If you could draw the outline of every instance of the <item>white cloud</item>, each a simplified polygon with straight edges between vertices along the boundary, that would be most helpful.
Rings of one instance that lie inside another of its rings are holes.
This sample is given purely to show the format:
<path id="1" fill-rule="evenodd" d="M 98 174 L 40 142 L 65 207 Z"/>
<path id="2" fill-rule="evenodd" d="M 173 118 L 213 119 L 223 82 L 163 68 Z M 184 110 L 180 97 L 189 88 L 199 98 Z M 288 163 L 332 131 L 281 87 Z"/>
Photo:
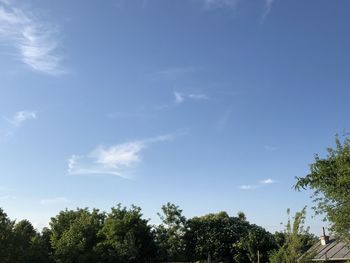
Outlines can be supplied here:
<path id="1" fill-rule="evenodd" d="M 18 52 L 18 58 L 21 61 L 32 69 L 36 71 L 54 75 L 63 73 L 63 70 L 61 66 L 61 58 L 56 53 L 58 43 L 55 38 L 57 31 L 55 28 L 37 20 L 34 16 L 27 14 L 22 10 L 16 7 L 8 1 L 0 1 L 0 41 L 16 48 Z"/>
<path id="2" fill-rule="evenodd" d="M 239 188 L 242 190 L 253 190 L 257 188 L 255 185 L 241 185 Z"/>
<path id="3" fill-rule="evenodd" d="M 270 178 L 267 179 L 261 180 L 258 184 L 254 184 L 252 185 L 248 184 L 239 186 L 240 189 L 243 190 L 254 190 L 264 186 L 264 185 L 268 185 L 273 184 L 278 182 Z"/>
<path id="4" fill-rule="evenodd" d="M 20 111 L 16 113 L 15 114 L 11 119 L 7 119 L 11 124 L 17 127 L 21 126 L 23 123 L 29 120 L 33 120 L 38 118 L 37 113 L 32 111 Z"/>
<path id="5" fill-rule="evenodd" d="M 175 102 L 175 103 L 179 104 L 183 102 L 185 98 L 184 99 L 184 95 L 178 92 L 174 92 Z"/>
<path id="6" fill-rule="evenodd" d="M 262 21 L 266 20 L 265 19 L 271 11 L 274 0 L 265 0 L 265 4 L 264 11 L 262 17 Z"/>
<path id="7" fill-rule="evenodd" d="M 143 140 L 135 141 L 114 145 L 108 147 L 100 146 L 97 147 L 87 155 L 72 155 L 68 160 L 68 173 L 72 175 L 113 175 L 127 178 L 125 174 L 126 170 L 132 168 L 141 161 L 141 152 L 152 143 L 161 142 L 173 139 L 174 135 L 162 135 L 160 136 Z"/>
<path id="8" fill-rule="evenodd" d="M 175 102 L 176 104 L 180 104 L 184 102 L 186 100 L 184 99 L 199 100 L 207 100 L 209 99 L 207 95 L 203 94 L 184 94 L 176 91 L 174 92 Z"/>
<path id="9" fill-rule="evenodd" d="M 46 199 L 40 200 L 40 204 L 45 205 L 51 205 L 62 204 L 66 204 L 71 202 L 70 200 L 64 197 L 56 197 L 58 198 Z"/>
<path id="10" fill-rule="evenodd" d="M 270 178 L 263 180 L 260 181 L 260 184 L 271 184 L 276 183 L 276 181 Z"/>
<path id="11" fill-rule="evenodd" d="M 141 150 L 145 147 L 145 142 L 130 142 L 126 143 L 109 147 L 110 148 L 105 148 L 100 146 L 91 153 L 91 157 L 95 159 L 97 164 L 100 164 L 109 167 L 113 168 L 117 168 L 125 166 L 129 166 L 133 164 L 138 162 L 140 159 L 139 155 Z"/>

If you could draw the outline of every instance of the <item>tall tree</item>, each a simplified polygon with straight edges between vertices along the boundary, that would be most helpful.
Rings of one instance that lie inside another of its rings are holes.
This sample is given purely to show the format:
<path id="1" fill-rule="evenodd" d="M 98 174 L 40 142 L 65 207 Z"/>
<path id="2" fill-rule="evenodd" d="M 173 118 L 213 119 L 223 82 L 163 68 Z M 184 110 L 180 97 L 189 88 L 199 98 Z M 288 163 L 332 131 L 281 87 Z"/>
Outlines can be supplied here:
<path id="1" fill-rule="evenodd" d="M 272 234 L 267 231 L 263 228 L 254 224 L 249 226 L 248 233 L 244 236 L 242 236 L 239 242 L 235 246 L 240 249 L 240 253 L 236 253 L 234 256 L 235 262 L 258 262 L 258 258 L 262 262 L 268 262 L 269 257 L 269 253 L 274 250 L 277 249 L 277 245 Z"/>
<path id="2" fill-rule="evenodd" d="M 14 228 L 13 229 L 13 240 L 12 257 L 15 263 L 16 262 L 32 262 L 31 255 L 32 245 L 32 241 L 36 236 L 37 234 L 34 228 L 31 223 L 27 220 L 22 220 L 15 224 Z"/>
<path id="3" fill-rule="evenodd" d="M 54 255 L 55 262 L 70 263 L 77 262 L 82 263 L 95 262 L 99 262 L 98 254 L 95 251 L 95 247 L 99 241 L 99 239 L 97 235 L 101 228 L 105 217 L 104 214 L 99 212 L 99 210 L 95 209 L 91 212 L 87 209 L 77 209 L 76 211 L 70 210 L 61 211 L 56 217 L 51 219 L 50 225 L 51 229 L 51 243 L 54 251 Z"/>
<path id="4" fill-rule="evenodd" d="M 156 247 L 154 241 L 154 236 L 150 226 L 148 224 L 148 220 L 142 218 L 141 208 L 134 206 L 129 209 L 123 207 L 119 204 L 108 213 L 102 228 L 99 232 L 99 238 L 101 238 L 101 242 L 97 245 L 96 250 L 101 255 L 101 261 L 107 263 L 111 262 L 124 263 L 140 263 L 153 262 L 156 252 Z"/>
<path id="5" fill-rule="evenodd" d="M 13 234 L 12 230 L 15 223 L 15 222 L 10 220 L 5 212 L 0 208 L 0 255 L 1 261 L 5 263 L 9 262 L 10 263 L 11 261 L 12 250 L 13 238 Z"/>
<path id="6" fill-rule="evenodd" d="M 310 167 L 310 173 L 304 177 L 298 177 L 295 188 L 298 190 L 309 188 L 313 191 L 313 199 L 316 204 L 315 209 L 316 214 L 323 214 L 327 220 L 331 223 L 331 229 L 334 233 L 350 243 L 350 158 L 350 141 L 348 137 L 342 143 L 337 136 L 336 141 L 336 147 L 327 149 L 328 153 L 326 157 L 322 158 L 318 155 L 315 156 L 315 162 Z"/>
<path id="7" fill-rule="evenodd" d="M 162 206 L 162 213 L 157 213 L 162 222 L 156 229 L 156 233 L 157 243 L 159 248 L 160 254 L 161 259 L 167 261 L 182 261 L 186 259 L 185 252 L 185 246 L 183 237 L 185 233 L 186 218 L 182 214 L 182 210 L 177 206 L 168 202 L 167 204 Z"/>
<path id="8" fill-rule="evenodd" d="M 47 228 L 44 228 L 41 234 L 37 233 L 36 234 L 32 239 L 31 242 L 31 248 L 28 257 L 26 261 L 23 262 L 27 263 L 49 263 L 54 262 L 53 259 L 52 254 L 52 250 L 50 242 L 50 234 Z"/>
<path id="9" fill-rule="evenodd" d="M 240 240 L 241 236 L 245 236 L 248 232 L 249 226 L 248 222 L 237 217 L 231 217 L 225 212 L 221 212 L 214 214 L 210 214 L 200 217 L 196 217 L 189 219 L 187 225 L 188 229 L 185 236 L 187 246 L 187 250 L 192 256 L 191 260 L 205 260 L 210 258 L 217 261 L 228 262 L 232 262 L 235 254 L 240 253 L 240 249 L 237 245 Z"/>

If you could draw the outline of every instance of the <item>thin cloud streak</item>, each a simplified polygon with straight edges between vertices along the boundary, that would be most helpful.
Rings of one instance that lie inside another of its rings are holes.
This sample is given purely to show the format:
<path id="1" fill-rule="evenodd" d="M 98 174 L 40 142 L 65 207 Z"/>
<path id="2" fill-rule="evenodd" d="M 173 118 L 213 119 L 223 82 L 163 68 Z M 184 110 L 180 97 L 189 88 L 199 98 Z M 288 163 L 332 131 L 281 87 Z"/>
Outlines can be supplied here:
<path id="1" fill-rule="evenodd" d="M 253 190 L 257 188 L 257 186 L 253 185 L 241 185 L 239 188 L 242 190 Z"/>
<path id="2" fill-rule="evenodd" d="M 257 183 L 259 184 L 254 184 L 252 185 L 248 184 L 239 186 L 239 189 L 244 190 L 255 190 L 262 187 L 273 184 L 277 183 L 278 182 L 270 178 L 267 179 L 261 180 Z"/>
<path id="3" fill-rule="evenodd" d="M 20 111 L 16 113 L 15 114 L 11 119 L 5 119 L 14 126 L 19 127 L 25 122 L 30 120 L 34 120 L 38 118 L 37 113 L 33 111 Z"/>
<path id="4" fill-rule="evenodd" d="M 183 103 L 186 99 L 195 100 L 207 100 L 210 98 L 207 95 L 203 94 L 187 94 L 181 93 L 177 91 L 174 92 L 175 104 L 179 104 Z"/>
<path id="5" fill-rule="evenodd" d="M 271 11 L 274 0 L 265 0 L 265 4 L 264 11 L 262 17 L 262 22 L 264 21 Z"/>
<path id="6" fill-rule="evenodd" d="M 175 135 L 171 134 L 168 134 L 142 140 L 128 142 L 107 147 L 101 146 L 97 147 L 87 155 L 72 155 L 68 160 L 68 174 L 73 175 L 111 175 L 125 178 L 129 178 L 126 174 L 127 170 L 134 168 L 141 160 L 141 152 L 152 144 L 159 142 L 169 141 L 173 139 Z"/>
<path id="7" fill-rule="evenodd" d="M 215 126 L 216 130 L 219 132 L 223 132 L 226 128 L 229 123 L 233 112 L 232 107 L 231 105 L 230 107 L 225 110 L 219 117 Z"/>
<path id="8" fill-rule="evenodd" d="M 53 75 L 64 73 L 61 64 L 61 57 L 56 54 L 58 44 L 55 38 L 57 32 L 56 28 L 49 26 L 27 14 L 22 10 L 14 6 L 8 1 L 0 1 L 0 41 L 17 49 L 18 53 L 18 59 L 35 71 Z"/>

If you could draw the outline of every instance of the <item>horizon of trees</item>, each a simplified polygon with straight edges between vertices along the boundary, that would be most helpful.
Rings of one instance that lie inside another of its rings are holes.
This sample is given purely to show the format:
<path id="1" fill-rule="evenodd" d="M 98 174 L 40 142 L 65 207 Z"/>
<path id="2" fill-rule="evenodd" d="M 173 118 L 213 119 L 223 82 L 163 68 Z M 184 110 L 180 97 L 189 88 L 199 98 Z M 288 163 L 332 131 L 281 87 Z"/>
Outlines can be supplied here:
<path id="1" fill-rule="evenodd" d="M 141 208 L 133 205 L 129 209 L 119 204 L 106 213 L 97 209 L 80 208 L 61 211 L 49 221 L 49 226 L 38 232 L 28 220 L 14 221 L 0 208 L 0 263 L 81 263 L 138 263 L 188 261 L 235 263 L 258 262 L 283 263 L 309 262 L 313 254 L 307 252 L 317 239 L 304 226 L 305 208 L 291 217 L 287 209 L 288 219 L 285 230 L 272 234 L 260 226 L 250 223 L 242 211 L 235 216 L 230 216 L 224 211 L 186 219 L 178 205 L 167 203 L 161 207 L 161 211 L 158 215 L 161 221 L 160 225 L 153 225 L 142 216 Z M 346 137 L 342 143 L 336 136 L 336 148 L 327 148 L 328 154 L 324 159 L 317 155 L 310 167 L 310 173 L 304 177 L 297 177 L 296 190 L 309 189 L 313 191 L 314 210 L 316 214 L 323 214 L 326 220 L 330 222 L 331 228 L 338 237 L 350 244 L 350 225 L 349 221 L 350 209 L 350 139 Z"/>
<path id="2" fill-rule="evenodd" d="M 2 263 L 32 263 L 86 263 L 120 263 L 133 262 L 137 263 L 187 261 L 204 261 L 210 259 L 214 262 L 258 262 L 258 255 L 260 262 L 270 262 L 270 258 L 277 258 L 287 251 L 293 251 L 298 256 L 312 245 L 315 237 L 306 231 L 299 232 L 299 225 L 295 233 L 286 230 L 272 234 L 260 226 L 250 223 L 246 218 L 243 212 L 239 212 L 237 216 L 230 216 L 225 212 L 213 213 L 188 219 L 184 217 L 180 208 L 174 204 L 168 203 L 162 206 L 159 216 L 161 221 L 160 225 L 152 225 L 148 220 L 143 218 L 141 208 L 133 205 L 129 209 L 119 204 L 112 208 L 110 212 L 104 212 L 97 209 L 79 208 L 75 210 L 62 210 L 50 220 L 49 227 L 45 227 L 41 232 L 37 231 L 27 219 L 16 222 L 10 219 L 0 207 L 0 257 Z M 298 247 L 295 251 L 286 245 L 291 240 L 296 240 Z"/>

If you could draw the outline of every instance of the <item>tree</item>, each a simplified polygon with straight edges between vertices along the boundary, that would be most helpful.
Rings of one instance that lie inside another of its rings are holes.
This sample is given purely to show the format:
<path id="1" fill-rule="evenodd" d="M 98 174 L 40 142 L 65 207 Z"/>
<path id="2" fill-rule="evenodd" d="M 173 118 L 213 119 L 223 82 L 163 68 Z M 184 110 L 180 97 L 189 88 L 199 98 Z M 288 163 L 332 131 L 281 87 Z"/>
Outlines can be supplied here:
<path id="1" fill-rule="evenodd" d="M 249 226 L 249 229 L 247 235 L 243 236 L 236 246 L 238 248 L 242 251 L 234 256 L 236 262 L 258 262 L 258 257 L 261 262 L 268 262 L 269 257 L 269 253 L 277 248 L 277 245 L 272 234 L 268 232 L 263 228 L 254 224 Z"/>
<path id="2" fill-rule="evenodd" d="M 22 220 L 15 224 L 13 230 L 13 237 L 12 256 L 11 256 L 13 261 L 16 262 L 33 262 L 31 256 L 32 245 L 32 241 L 36 236 L 37 234 L 34 228 L 31 223 L 27 220 Z"/>
<path id="3" fill-rule="evenodd" d="M 134 206 L 129 209 L 118 204 L 116 207 L 112 208 L 111 212 L 107 215 L 102 228 L 99 232 L 98 235 L 101 240 L 97 245 L 96 250 L 100 255 L 102 262 L 133 263 L 141 263 L 152 262 L 156 253 L 156 248 L 154 240 L 154 236 L 150 226 L 148 224 L 148 220 L 142 218 L 141 208 Z"/>
<path id="4" fill-rule="evenodd" d="M 187 250 L 190 255 L 191 253 L 191 260 L 205 260 L 210 258 L 216 261 L 231 262 L 235 255 L 240 253 L 240 249 L 237 245 L 240 240 L 241 236 L 244 236 L 248 233 L 249 223 L 237 217 L 231 217 L 225 212 L 220 212 L 216 214 L 210 214 L 200 217 L 195 217 L 188 220 L 187 229 L 185 236 Z"/>
<path id="5" fill-rule="evenodd" d="M 325 220 L 328 220 L 331 224 L 331 230 L 337 235 L 349 243 L 350 243 L 350 158 L 350 141 L 347 137 L 342 144 L 338 137 L 336 137 L 336 147 L 327 149 L 328 153 L 326 158 L 322 158 L 318 155 L 315 156 L 315 162 L 310 167 L 310 173 L 304 177 L 298 177 L 295 188 L 298 190 L 309 188 L 313 191 L 312 199 L 316 204 L 314 208 L 316 213 L 325 215 Z"/>
<path id="6" fill-rule="evenodd" d="M 49 263 L 53 262 L 52 254 L 52 250 L 50 242 L 50 238 L 49 233 L 47 228 L 44 228 L 41 234 L 38 233 L 32 238 L 30 251 L 28 255 L 27 261 L 23 261 L 25 262 L 40 263 Z"/>
<path id="7" fill-rule="evenodd" d="M 185 233 L 186 218 L 182 214 L 182 210 L 177 206 L 168 202 L 167 204 L 162 206 L 162 213 L 157 213 L 162 222 L 156 229 L 156 239 L 159 249 L 160 259 L 166 261 L 182 261 L 186 259 L 185 252 L 185 246 L 183 237 Z"/>
<path id="8" fill-rule="evenodd" d="M 84 209 L 77 209 L 76 211 L 70 210 L 61 211 L 55 218 L 51 218 L 50 226 L 51 228 L 51 243 L 54 251 L 53 255 L 55 262 L 73 263 L 78 262 L 78 263 L 99 262 L 98 254 L 96 253 L 95 248 L 99 241 L 98 235 L 97 235 L 101 228 L 104 221 L 105 216 L 103 213 L 99 213 L 99 210 L 95 209 L 91 212 L 86 208 Z"/>
<path id="9" fill-rule="evenodd" d="M 41 236 L 34 228 L 31 223 L 27 220 L 22 220 L 17 223 L 15 221 L 11 221 L 3 211 L 4 210 L 0 209 L 0 254 L 1 262 L 6 263 L 10 263 L 14 262 L 19 263 L 46 263 L 50 262 L 49 256 L 46 252 L 45 248 L 39 241 L 41 240 Z"/>
<path id="10" fill-rule="evenodd" d="M 239 211 L 237 215 L 240 220 L 245 221 L 247 220 L 245 213 L 241 211 Z"/>
<path id="11" fill-rule="evenodd" d="M 308 232 L 309 230 L 307 227 L 305 230 L 304 226 L 306 211 L 306 206 L 300 211 L 295 214 L 293 222 L 291 222 L 290 215 L 290 209 L 287 210 L 288 218 L 285 231 L 284 233 L 285 237 L 285 241 L 283 245 L 277 250 L 273 253 L 271 253 L 270 259 L 270 263 L 295 263 L 299 262 L 301 263 L 305 262 L 309 262 L 312 256 L 311 254 L 307 254 L 306 252 L 316 241 L 315 237 Z"/>
<path id="12" fill-rule="evenodd" d="M 5 263 L 10 262 L 8 263 L 12 262 L 11 259 L 12 251 L 13 239 L 13 235 L 12 230 L 15 223 L 15 222 L 10 220 L 5 212 L 0 208 L 0 254 L 1 262 Z"/>

